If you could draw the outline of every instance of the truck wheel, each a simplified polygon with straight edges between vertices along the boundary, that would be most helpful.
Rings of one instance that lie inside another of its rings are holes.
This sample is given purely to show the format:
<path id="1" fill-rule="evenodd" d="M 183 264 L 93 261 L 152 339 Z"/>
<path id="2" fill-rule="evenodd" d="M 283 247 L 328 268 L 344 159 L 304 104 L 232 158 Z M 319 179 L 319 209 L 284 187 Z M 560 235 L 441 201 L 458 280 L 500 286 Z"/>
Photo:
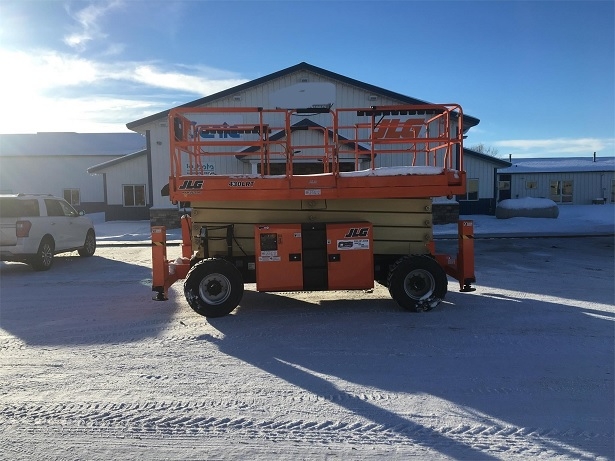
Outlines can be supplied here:
<path id="1" fill-rule="evenodd" d="M 44 237 L 39 246 L 37 254 L 32 257 L 29 261 L 30 264 L 35 271 L 44 271 L 48 270 L 52 267 L 55 247 L 53 239 L 49 237 Z"/>
<path id="2" fill-rule="evenodd" d="M 223 259 L 205 259 L 193 266 L 188 273 L 184 286 L 184 292 L 186 299 L 193 310 L 199 314 L 208 317 L 219 317 L 227 315 L 235 309 L 243 296 L 244 286 L 242 275 L 234 265 Z"/>
<path id="3" fill-rule="evenodd" d="M 90 257 L 94 255 L 96 248 L 96 239 L 95 234 L 93 230 L 89 230 L 87 234 L 85 239 L 84 246 L 78 250 L 78 254 L 83 257 Z"/>
<path id="4" fill-rule="evenodd" d="M 402 308 L 414 312 L 429 311 L 438 305 L 446 295 L 448 282 L 444 269 L 433 259 L 425 255 L 415 255 L 401 257 L 390 270 L 388 278 L 388 285 L 391 296 Z"/>

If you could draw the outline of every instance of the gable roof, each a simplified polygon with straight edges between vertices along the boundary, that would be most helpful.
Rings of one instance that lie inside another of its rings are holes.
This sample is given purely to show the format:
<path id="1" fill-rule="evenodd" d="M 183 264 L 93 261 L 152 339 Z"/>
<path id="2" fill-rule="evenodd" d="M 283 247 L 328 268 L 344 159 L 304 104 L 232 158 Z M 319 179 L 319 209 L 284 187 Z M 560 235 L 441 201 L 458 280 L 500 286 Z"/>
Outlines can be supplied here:
<path id="1" fill-rule="evenodd" d="M 139 150 L 144 149 L 146 145 L 146 139 L 140 133 L 85 133 L 63 132 L 40 132 L 35 134 L 0 134 L 0 156 L 8 157 L 13 156 L 81 156 L 106 155 L 119 156 Z"/>
<path id="2" fill-rule="evenodd" d="M 324 128 L 323 126 L 307 118 L 305 118 L 291 125 L 291 132 L 312 128 Z M 241 150 L 235 157 L 239 159 L 246 157 L 248 153 L 256 152 L 259 150 L 257 146 L 253 146 Z M 282 139 L 287 136 L 286 130 L 284 129 L 273 134 L 269 138 L 270 141 L 274 141 Z M 353 148 L 355 148 L 355 142 L 346 142 L 346 146 Z M 359 144 L 358 150 L 363 151 L 368 151 L 365 147 Z M 333 137 L 333 133 L 331 129 L 328 130 L 328 135 L 331 139 Z M 341 135 L 337 136 L 343 141 L 348 141 L 348 139 Z"/>
<path id="3" fill-rule="evenodd" d="M 299 71 L 307 71 L 357 87 L 367 91 L 398 100 L 406 104 L 429 104 L 428 102 L 414 98 L 344 76 L 301 61 L 301 63 L 245 83 L 184 104 L 177 107 L 197 107 L 213 101 L 257 86 Z M 127 128 L 133 130 L 139 126 L 168 116 L 169 110 L 166 110 L 126 124 Z M 465 130 L 479 124 L 480 120 L 474 117 L 464 114 L 464 120 Z"/>
<path id="4" fill-rule="evenodd" d="M 142 156 L 146 154 L 148 150 L 140 150 L 142 151 L 135 152 L 128 154 L 122 156 L 93 166 L 88 168 L 87 171 L 90 174 L 96 174 L 102 172 L 108 168 Z"/>
<path id="5" fill-rule="evenodd" d="M 590 157 L 575 157 L 553 158 L 539 158 L 514 160 L 509 168 L 498 169 L 498 174 L 537 173 L 541 173 L 584 172 L 611 172 L 615 171 L 615 156 L 591 158 Z"/>
<path id="6" fill-rule="evenodd" d="M 468 148 L 464 147 L 463 152 L 464 150 L 464 156 L 469 156 L 485 161 L 495 164 L 497 167 L 502 168 L 510 167 L 511 163 L 493 156 L 481 153 Z"/>

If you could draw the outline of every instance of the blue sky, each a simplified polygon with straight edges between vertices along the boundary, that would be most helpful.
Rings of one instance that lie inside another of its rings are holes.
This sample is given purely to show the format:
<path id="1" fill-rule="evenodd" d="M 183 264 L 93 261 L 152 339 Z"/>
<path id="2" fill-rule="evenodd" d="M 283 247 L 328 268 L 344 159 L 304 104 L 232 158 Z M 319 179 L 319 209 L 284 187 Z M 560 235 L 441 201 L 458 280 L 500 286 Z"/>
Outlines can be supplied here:
<path id="1" fill-rule="evenodd" d="M 396 92 L 435 103 L 460 103 L 465 111 L 482 122 L 470 131 L 466 146 L 481 144 L 498 149 L 501 157 L 528 157 L 615 155 L 615 1 L 331 1 L 208 1 L 136 0 L 64 1 L 0 0 L 1 133 L 29 133 L 41 131 L 126 132 L 126 123 L 303 62 Z"/>

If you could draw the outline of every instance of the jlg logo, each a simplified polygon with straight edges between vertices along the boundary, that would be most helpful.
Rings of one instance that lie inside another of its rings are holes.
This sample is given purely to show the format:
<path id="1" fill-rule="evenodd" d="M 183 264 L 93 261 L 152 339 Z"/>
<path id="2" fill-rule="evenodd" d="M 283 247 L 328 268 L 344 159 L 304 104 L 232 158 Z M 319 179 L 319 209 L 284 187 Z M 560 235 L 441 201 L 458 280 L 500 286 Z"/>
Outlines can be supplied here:
<path id="1" fill-rule="evenodd" d="M 387 119 L 380 122 L 377 127 L 374 128 L 373 135 L 373 139 L 390 139 L 413 138 L 417 138 L 424 123 L 423 119 L 410 119 L 406 120 L 402 123 L 399 119 Z"/>
<path id="2" fill-rule="evenodd" d="M 179 186 L 179 190 L 197 190 L 202 189 L 204 180 L 184 180 L 182 184 L 182 185 Z"/>
<path id="3" fill-rule="evenodd" d="M 345 238 L 368 237 L 369 228 L 350 228 L 346 235 L 343 237 Z"/>

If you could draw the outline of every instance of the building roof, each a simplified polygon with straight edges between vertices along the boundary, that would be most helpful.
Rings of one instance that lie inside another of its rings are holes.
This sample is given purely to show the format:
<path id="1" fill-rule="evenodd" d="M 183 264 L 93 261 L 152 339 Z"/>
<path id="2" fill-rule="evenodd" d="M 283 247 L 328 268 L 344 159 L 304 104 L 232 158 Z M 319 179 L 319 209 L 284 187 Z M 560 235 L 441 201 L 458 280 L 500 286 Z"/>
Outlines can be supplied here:
<path id="1" fill-rule="evenodd" d="M 87 173 L 94 174 L 102 172 L 108 168 L 142 156 L 146 154 L 148 150 L 139 151 L 124 155 L 120 157 L 116 158 L 110 160 L 93 166 L 88 168 Z"/>
<path id="2" fill-rule="evenodd" d="M 464 156 L 469 156 L 474 157 L 478 159 L 492 163 L 498 167 L 503 168 L 510 167 L 511 163 L 493 156 L 481 153 L 468 148 L 464 147 Z"/>
<path id="3" fill-rule="evenodd" d="M 402 102 L 406 104 L 430 104 L 430 103 L 363 82 L 312 65 L 302 61 L 301 63 L 228 89 L 187 103 L 177 107 L 197 107 L 213 101 L 257 86 L 299 71 L 307 71 L 357 87 L 369 92 L 382 95 Z M 126 124 L 127 128 L 133 130 L 142 125 L 168 116 L 169 109 L 152 115 Z M 465 130 L 479 124 L 480 120 L 474 117 L 464 114 L 464 120 Z"/>
<path id="4" fill-rule="evenodd" d="M 137 133 L 85 133 L 63 132 L 41 132 L 34 134 L 0 134 L 0 156 L 4 157 L 15 156 L 81 156 L 108 155 L 119 156 L 144 149 L 146 145 L 145 137 Z"/>
<path id="5" fill-rule="evenodd" d="M 611 172 L 615 170 L 615 157 L 609 157 L 576 157 L 554 158 L 541 158 L 513 160 L 511 167 L 498 169 L 498 174 L 542 173 L 583 172 Z"/>

